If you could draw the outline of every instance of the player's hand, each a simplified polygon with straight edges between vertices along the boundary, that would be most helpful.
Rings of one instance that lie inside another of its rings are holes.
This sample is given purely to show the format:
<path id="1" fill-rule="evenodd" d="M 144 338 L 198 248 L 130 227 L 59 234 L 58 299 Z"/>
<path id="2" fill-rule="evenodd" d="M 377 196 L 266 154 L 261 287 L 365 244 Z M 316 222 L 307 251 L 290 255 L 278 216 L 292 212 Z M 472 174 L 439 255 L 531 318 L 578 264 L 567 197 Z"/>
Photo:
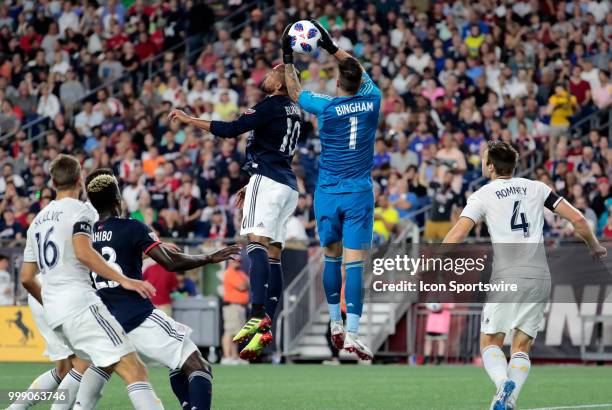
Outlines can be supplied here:
<path id="1" fill-rule="evenodd" d="M 156 290 L 151 283 L 144 281 L 127 278 L 120 284 L 124 289 L 136 291 L 138 293 L 144 298 L 151 298 L 156 295 Z"/>
<path id="2" fill-rule="evenodd" d="M 240 254 L 241 250 L 240 246 L 236 245 L 232 245 L 214 253 L 209 255 L 210 263 L 218 263 L 229 260 L 235 260 Z"/>
<path id="3" fill-rule="evenodd" d="M 319 31 L 321 35 L 321 38 L 318 43 L 324 49 L 329 53 L 333 55 L 338 51 L 338 47 L 327 30 L 315 19 L 310 19 L 310 21 Z"/>
<path id="4" fill-rule="evenodd" d="M 288 33 L 292 24 L 286 25 L 286 27 L 282 35 L 281 40 L 281 46 L 283 57 L 283 64 L 293 64 L 293 50 L 291 46 L 291 41 L 290 37 Z"/>
<path id="5" fill-rule="evenodd" d="M 236 206 L 238 209 L 242 209 L 244 205 L 244 203 L 246 192 L 247 186 L 246 186 L 237 191 L 236 196 Z"/>
<path id="6" fill-rule="evenodd" d="M 591 255 L 594 259 L 598 260 L 607 258 L 607 249 L 601 245 L 597 245 L 596 247 L 591 250 Z"/>
<path id="7" fill-rule="evenodd" d="M 190 116 L 186 114 L 183 110 L 177 109 L 172 109 L 168 115 L 168 121 L 177 121 L 181 123 L 187 123 L 190 117 Z"/>

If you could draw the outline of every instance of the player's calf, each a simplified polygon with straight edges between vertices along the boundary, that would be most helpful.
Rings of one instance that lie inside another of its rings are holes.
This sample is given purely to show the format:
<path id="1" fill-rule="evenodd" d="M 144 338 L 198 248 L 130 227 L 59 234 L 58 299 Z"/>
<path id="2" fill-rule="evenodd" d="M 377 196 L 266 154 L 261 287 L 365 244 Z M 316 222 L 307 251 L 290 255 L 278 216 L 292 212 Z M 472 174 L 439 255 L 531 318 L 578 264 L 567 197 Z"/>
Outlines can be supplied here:
<path id="1" fill-rule="evenodd" d="M 187 376 L 190 410 L 206 410 L 210 409 L 212 400 L 212 370 L 209 364 L 202 356 L 199 351 L 195 351 L 190 355 L 181 368 L 183 374 Z"/>
<path id="2" fill-rule="evenodd" d="M 80 388 L 82 377 L 89 365 L 89 363 L 73 355 L 69 359 L 61 362 L 68 362 L 64 365 L 62 370 L 69 369 L 62 381 L 58 387 L 58 390 L 62 390 L 66 392 L 66 396 L 67 400 L 57 400 L 51 405 L 51 410 L 67 410 L 72 409 L 76 400 L 76 397 Z"/>
<path id="3" fill-rule="evenodd" d="M 149 382 L 146 368 L 135 352 L 132 352 L 122 357 L 118 363 L 113 366 L 113 370 L 123 379 L 127 386 L 128 395 L 133 405 L 136 410 L 156 410 L 163 409 L 163 405 L 159 399 L 155 394 Z"/>

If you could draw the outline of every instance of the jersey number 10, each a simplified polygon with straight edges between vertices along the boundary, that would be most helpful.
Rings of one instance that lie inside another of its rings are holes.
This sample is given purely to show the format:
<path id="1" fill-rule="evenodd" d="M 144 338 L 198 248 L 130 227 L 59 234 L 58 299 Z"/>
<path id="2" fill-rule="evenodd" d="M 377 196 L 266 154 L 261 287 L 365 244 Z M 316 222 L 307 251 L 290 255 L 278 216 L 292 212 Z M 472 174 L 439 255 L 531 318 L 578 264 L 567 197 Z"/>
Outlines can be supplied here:
<path id="1" fill-rule="evenodd" d="M 297 146 L 297 141 L 300 133 L 300 129 L 301 125 L 299 120 L 294 121 L 289 117 L 287 117 L 287 131 L 284 136 L 282 144 L 279 150 L 289 155 L 293 155 L 295 153 Z"/>

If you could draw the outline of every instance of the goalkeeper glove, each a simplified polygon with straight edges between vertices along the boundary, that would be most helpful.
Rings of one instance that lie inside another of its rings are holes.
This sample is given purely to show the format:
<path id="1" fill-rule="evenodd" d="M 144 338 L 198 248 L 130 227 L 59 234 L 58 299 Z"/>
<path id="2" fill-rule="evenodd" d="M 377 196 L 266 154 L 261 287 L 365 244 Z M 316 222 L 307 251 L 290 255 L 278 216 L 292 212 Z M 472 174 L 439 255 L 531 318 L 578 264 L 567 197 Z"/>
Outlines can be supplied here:
<path id="1" fill-rule="evenodd" d="M 335 43 L 328 31 L 317 21 L 313 19 L 309 20 L 319 31 L 321 35 L 321 39 L 319 41 L 319 45 L 329 53 L 333 55 L 337 52 L 339 48 Z"/>
<path id="2" fill-rule="evenodd" d="M 291 39 L 288 33 L 291 26 L 289 23 L 286 27 L 283 33 L 281 41 L 281 45 L 283 56 L 283 64 L 293 64 L 293 50 L 291 46 Z"/>

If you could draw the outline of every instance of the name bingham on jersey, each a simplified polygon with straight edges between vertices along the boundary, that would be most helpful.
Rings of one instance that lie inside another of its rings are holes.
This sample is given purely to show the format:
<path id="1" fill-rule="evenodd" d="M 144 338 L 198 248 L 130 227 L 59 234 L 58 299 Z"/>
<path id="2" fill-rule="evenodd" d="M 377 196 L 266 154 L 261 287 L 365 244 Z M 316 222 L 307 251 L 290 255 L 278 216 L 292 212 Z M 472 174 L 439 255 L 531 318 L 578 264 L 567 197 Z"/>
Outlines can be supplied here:
<path id="1" fill-rule="evenodd" d="M 509 187 L 496 191 L 495 192 L 495 193 L 498 199 L 500 199 L 505 198 L 512 195 L 521 195 L 526 196 L 527 194 L 527 189 L 526 187 L 522 187 L 512 186 L 513 187 Z"/>
<path id="2" fill-rule="evenodd" d="M 373 102 L 352 102 L 354 103 L 344 104 L 335 107 L 336 112 L 338 116 L 343 116 L 341 115 L 359 112 L 374 111 L 374 106 Z"/>

